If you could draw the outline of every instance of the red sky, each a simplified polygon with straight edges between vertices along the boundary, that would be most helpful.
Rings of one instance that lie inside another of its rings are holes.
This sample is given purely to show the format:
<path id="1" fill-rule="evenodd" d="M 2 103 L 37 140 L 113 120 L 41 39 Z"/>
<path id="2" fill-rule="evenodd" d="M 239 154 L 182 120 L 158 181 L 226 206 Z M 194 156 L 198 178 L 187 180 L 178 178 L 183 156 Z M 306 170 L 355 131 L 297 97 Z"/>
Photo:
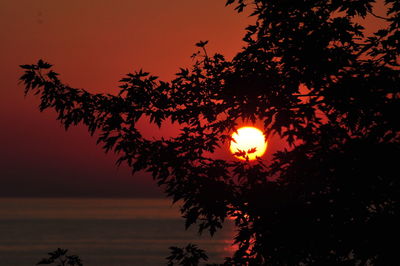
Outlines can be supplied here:
<path id="1" fill-rule="evenodd" d="M 42 0 L 38 1 L 26 0 L 10 1 L 0 0 L 0 91 L 0 196 L 113 196 L 148 197 L 162 195 L 150 179 L 142 174 L 132 177 L 126 167 L 116 168 L 114 155 L 105 155 L 99 146 L 95 145 L 95 139 L 88 136 L 85 128 L 77 127 L 65 133 L 52 112 L 40 113 L 37 108 L 38 100 L 31 96 L 24 98 L 22 86 L 16 83 L 22 72 L 17 65 L 34 63 L 41 58 L 53 64 L 56 72 L 61 73 L 61 80 L 73 87 L 85 88 L 93 92 L 117 92 L 118 81 L 124 74 L 142 68 L 165 80 L 170 80 L 180 67 L 188 67 L 191 63 L 190 55 L 196 51 L 194 44 L 200 40 L 210 40 L 208 47 L 210 53 L 219 52 L 230 58 L 241 48 L 244 29 L 251 20 L 243 14 L 238 14 L 229 7 L 225 7 L 225 0 L 100 0 L 92 1 Z"/>
<path id="2" fill-rule="evenodd" d="M 125 74 L 142 68 L 165 80 L 170 80 L 180 67 L 191 66 L 190 55 L 196 51 L 194 44 L 200 40 L 209 40 L 209 52 L 222 52 L 229 58 L 243 46 L 241 39 L 249 19 L 224 6 L 225 0 L 170 0 L 122 0 L 112 1 L 106 0 L 88 1 L 45 0 L 37 1 L 28 0 L 14 1 L 0 0 L 0 88 L 1 92 L 0 107 L 0 196 L 119 196 L 148 197 L 161 194 L 154 183 L 142 174 L 132 177 L 126 167 L 114 166 L 115 156 L 105 155 L 83 128 L 74 128 L 67 132 L 63 130 L 52 112 L 40 113 L 37 108 L 38 100 L 31 96 L 24 98 L 22 86 L 16 83 L 22 72 L 17 65 L 33 63 L 41 58 L 53 64 L 61 79 L 72 87 L 85 88 L 93 92 L 116 92 L 119 79 Z"/>

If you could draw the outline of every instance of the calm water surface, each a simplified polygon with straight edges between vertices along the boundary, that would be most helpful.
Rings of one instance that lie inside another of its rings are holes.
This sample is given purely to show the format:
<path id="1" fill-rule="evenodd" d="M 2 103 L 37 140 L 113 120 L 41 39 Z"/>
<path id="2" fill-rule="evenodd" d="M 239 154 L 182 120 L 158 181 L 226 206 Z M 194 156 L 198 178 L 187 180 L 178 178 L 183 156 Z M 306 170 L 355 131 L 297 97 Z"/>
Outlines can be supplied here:
<path id="1" fill-rule="evenodd" d="M 184 220 L 179 216 L 179 205 L 171 206 L 170 200 L 160 199 L 66 199 L 0 198 L 0 266 L 25 266 L 34 265 L 49 252 L 59 247 L 70 249 L 69 253 L 79 255 L 83 261 L 85 266 L 118 266 L 147 265 L 166 265 L 165 257 L 169 255 L 168 246 L 178 246 L 182 247 L 189 243 L 195 243 L 201 248 L 206 249 L 210 258 L 209 262 L 222 262 L 224 257 L 230 255 L 232 248 L 230 244 L 234 234 L 232 225 L 228 224 L 212 238 L 208 235 L 198 236 L 196 228 L 184 231 Z"/>

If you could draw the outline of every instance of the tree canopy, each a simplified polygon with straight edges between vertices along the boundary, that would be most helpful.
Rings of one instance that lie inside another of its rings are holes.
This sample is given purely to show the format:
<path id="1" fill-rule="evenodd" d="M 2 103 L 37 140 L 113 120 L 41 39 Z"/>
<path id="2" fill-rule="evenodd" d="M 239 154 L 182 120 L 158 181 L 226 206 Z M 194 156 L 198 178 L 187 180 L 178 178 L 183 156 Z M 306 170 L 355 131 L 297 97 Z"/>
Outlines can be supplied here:
<path id="1" fill-rule="evenodd" d="M 190 68 L 181 68 L 172 81 L 162 81 L 143 70 L 122 77 L 119 94 L 93 94 L 83 89 L 76 89 L 62 83 L 49 64 L 41 60 L 37 64 L 20 66 L 26 71 L 21 78 L 26 92 L 40 95 L 40 111 L 50 108 L 57 112 L 59 121 L 68 129 L 72 125 L 85 124 L 91 134 L 98 133 L 98 142 L 107 151 L 116 152 L 119 156 L 117 163 L 126 162 L 134 172 L 143 170 L 148 171 L 174 202 L 182 200 L 181 211 L 188 227 L 196 223 L 200 232 L 206 230 L 213 234 L 222 227 L 226 217 L 233 217 L 237 231 L 234 241 L 238 247 L 235 253 L 224 262 L 229 265 L 391 265 L 397 260 L 399 232 L 399 175 L 397 163 L 400 157 L 400 122 L 398 118 L 400 89 L 399 55 L 400 51 L 400 3 L 395 0 L 385 0 L 386 17 L 375 14 L 374 0 L 267 0 L 228 0 L 226 5 L 233 5 L 238 12 L 250 9 L 256 22 L 246 28 L 245 47 L 230 61 L 220 54 L 207 55 L 206 41 L 195 44 L 201 51 L 193 55 L 195 62 Z M 262 121 L 266 137 L 277 135 L 290 146 L 275 153 L 271 161 L 258 160 L 254 162 L 218 159 L 210 155 L 223 143 L 228 141 L 242 119 L 251 122 Z M 170 121 L 180 129 L 180 135 L 171 138 L 149 139 L 138 130 L 137 123 L 143 117 L 149 117 L 151 122 L 159 126 Z M 384 27 L 369 36 L 361 22 L 367 15 L 382 19 Z"/>

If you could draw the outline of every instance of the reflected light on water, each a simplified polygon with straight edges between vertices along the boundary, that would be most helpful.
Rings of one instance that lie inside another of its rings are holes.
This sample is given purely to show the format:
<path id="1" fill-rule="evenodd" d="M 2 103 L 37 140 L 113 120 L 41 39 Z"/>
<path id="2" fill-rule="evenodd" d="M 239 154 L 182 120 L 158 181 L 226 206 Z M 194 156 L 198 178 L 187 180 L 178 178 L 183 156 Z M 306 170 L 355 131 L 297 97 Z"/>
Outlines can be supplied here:
<path id="1" fill-rule="evenodd" d="M 86 266 L 106 266 L 165 265 L 165 259 L 169 254 L 168 247 L 173 246 L 183 247 L 190 243 L 196 244 L 209 255 L 209 263 L 222 263 L 225 257 L 232 255 L 236 247 L 231 245 L 235 233 L 233 221 L 225 220 L 223 229 L 218 231 L 212 238 L 206 231 L 200 237 L 197 232 L 198 228 L 194 225 L 185 231 L 185 221 L 180 215 L 178 205 L 171 205 L 171 201 L 166 199 L 65 199 L 49 198 L 45 199 L 29 198 L 2 198 L 0 202 L 0 251 L 1 265 L 10 265 L 17 266 L 34 265 L 41 258 L 58 247 L 70 249 L 71 254 L 78 254 L 84 261 Z"/>

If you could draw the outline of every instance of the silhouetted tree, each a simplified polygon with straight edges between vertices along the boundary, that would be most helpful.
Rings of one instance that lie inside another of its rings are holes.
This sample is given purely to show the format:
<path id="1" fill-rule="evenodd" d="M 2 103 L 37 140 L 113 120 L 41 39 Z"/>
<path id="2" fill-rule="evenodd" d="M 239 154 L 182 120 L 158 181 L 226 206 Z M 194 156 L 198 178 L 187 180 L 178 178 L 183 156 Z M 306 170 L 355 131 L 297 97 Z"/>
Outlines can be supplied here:
<path id="1" fill-rule="evenodd" d="M 226 260 L 226 264 L 253 265 L 392 265 L 398 261 L 399 245 L 395 244 L 399 237 L 399 178 L 398 164 L 400 156 L 399 135 L 399 103 L 400 3 L 395 0 L 385 0 L 386 18 L 375 14 L 372 0 L 255 0 L 250 2 L 256 22 L 248 27 L 244 39 L 246 46 L 230 61 L 219 54 L 207 55 L 204 41 L 196 45 L 204 51 L 194 54 L 195 64 L 189 69 L 181 69 L 170 83 L 142 71 L 129 74 L 121 80 L 120 92 L 116 95 L 92 94 L 82 89 L 75 89 L 61 83 L 50 64 L 40 61 L 36 64 L 21 66 L 27 71 L 21 78 L 27 91 L 41 96 L 40 111 L 51 108 L 58 112 L 58 119 L 66 128 L 81 123 L 87 126 L 91 134 L 99 132 L 98 140 L 106 151 L 113 151 L 119 154 L 118 163 L 126 162 L 135 171 L 147 170 L 174 201 L 183 200 L 181 211 L 188 227 L 196 223 L 200 232 L 207 230 L 214 235 L 228 216 L 233 217 L 237 228 L 237 234 L 234 241 L 239 247 L 232 257 Z M 278 135 L 290 146 L 274 154 L 273 160 L 269 162 L 226 161 L 210 156 L 219 145 L 229 140 L 241 119 L 252 122 L 263 121 L 266 136 Z M 170 120 L 181 130 L 178 136 L 167 139 L 146 139 L 136 127 L 138 120 L 145 116 L 159 126 Z M 384 21 L 383 28 L 367 37 L 361 23 L 368 14 Z M 227 0 L 240 12 L 247 6 L 245 0 Z"/>
<path id="2" fill-rule="evenodd" d="M 171 254 L 171 255 L 166 258 L 168 260 L 167 265 L 170 266 L 177 265 L 190 266 L 194 266 L 199 265 L 200 260 L 208 261 L 208 256 L 206 255 L 204 250 L 200 249 L 195 245 L 191 244 L 188 244 L 185 248 L 171 247 L 170 246 Z"/>
<path id="3" fill-rule="evenodd" d="M 79 256 L 73 255 L 67 255 L 68 250 L 66 249 L 62 249 L 58 248 L 58 249 L 52 252 L 48 253 L 49 257 L 50 258 L 45 258 L 39 261 L 36 265 L 53 264 L 53 265 L 62 266 L 83 266 L 82 262 Z"/>

